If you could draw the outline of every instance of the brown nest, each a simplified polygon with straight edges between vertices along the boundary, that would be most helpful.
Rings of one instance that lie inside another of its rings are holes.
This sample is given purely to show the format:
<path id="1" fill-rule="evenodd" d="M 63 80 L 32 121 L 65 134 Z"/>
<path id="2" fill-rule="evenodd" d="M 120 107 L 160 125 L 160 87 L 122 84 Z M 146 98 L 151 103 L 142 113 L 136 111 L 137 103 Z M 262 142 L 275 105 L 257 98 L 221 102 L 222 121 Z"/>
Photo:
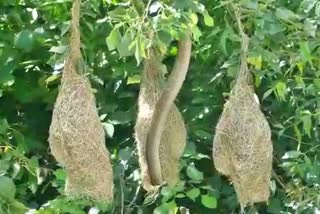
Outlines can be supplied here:
<path id="1" fill-rule="evenodd" d="M 216 169 L 223 174 L 229 177 L 234 185 L 238 198 L 242 208 L 249 204 L 266 201 L 268 200 L 270 193 L 269 186 L 271 177 L 272 165 L 272 155 L 273 149 L 271 139 L 271 131 L 267 121 L 260 109 L 260 106 L 254 92 L 253 86 L 251 85 L 249 80 L 250 74 L 245 59 L 242 59 L 239 75 L 233 88 L 229 99 L 225 105 L 223 112 L 216 128 L 216 133 L 214 138 L 213 151 L 213 157 Z"/>
<path id="2" fill-rule="evenodd" d="M 234 87 L 231 92 L 229 99 L 226 103 L 222 114 L 216 128 L 216 134 L 214 138 L 213 149 L 213 157 L 216 169 L 223 174 L 229 177 L 234 185 L 242 210 L 246 205 L 250 205 L 257 202 L 263 202 L 267 201 L 270 195 L 270 183 L 272 168 L 273 148 L 271 138 L 271 130 L 267 121 L 264 115 L 260 109 L 260 105 L 253 88 L 251 77 L 246 60 L 249 41 L 248 37 L 243 30 L 239 10 L 231 2 L 242 39 L 241 58 L 241 63 L 239 73 Z"/>
<path id="3" fill-rule="evenodd" d="M 108 152 L 105 146 L 105 134 L 97 112 L 95 98 L 89 82 L 85 74 L 79 74 L 82 60 L 80 50 L 79 19 L 80 1 L 75 0 L 72 11 L 73 19 L 72 18 L 71 33 L 70 52 L 66 61 L 59 93 L 55 104 L 49 134 L 49 142 L 52 153 L 57 160 L 66 168 L 67 178 L 65 190 L 67 196 L 79 198 L 87 198 L 99 201 L 111 201 L 113 197 L 113 174 Z"/>

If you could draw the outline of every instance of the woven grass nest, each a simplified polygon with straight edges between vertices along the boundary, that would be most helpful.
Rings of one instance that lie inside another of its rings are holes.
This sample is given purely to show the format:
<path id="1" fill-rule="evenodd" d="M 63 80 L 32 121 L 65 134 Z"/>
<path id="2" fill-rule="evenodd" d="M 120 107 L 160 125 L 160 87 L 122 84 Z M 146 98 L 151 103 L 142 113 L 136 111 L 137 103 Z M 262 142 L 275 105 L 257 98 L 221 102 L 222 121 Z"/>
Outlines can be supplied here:
<path id="1" fill-rule="evenodd" d="M 253 86 L 250 82 L 250 75 L 245 58 L 241 60 L 241 68 L 234 87 L 231 92 L 230 98 L 226 103 L 222 114 L 216 128 L 216 133 L 214 138 L 213 151 L 213 158 L 216 169 L 221 173 L 229 177 L 233 184 L 242 208 L 250 204 L 267 201 L 270 194 L 269 186 L 271 177 L 272 167 L 272 155 L 273 149 L 271 139 L 271 131 L 267 121 L 260 109 L 260 106 L 255 97 Z"/>
<path id="2" fill-rule="evenodd" d="M 67 174 L 67 179 L 65 189 L 66 195 L 75 198 L 85 198 L 100 201 L 111 201 L 113 197 L 113 174 L 108 152 L 105 146 L 105 134 L 97 112 L 95 98 L 89 82 L 85 74 L 80 74 L 79 67 L 81 61 L 80 44 L 80 37 L 78 29 L 79 15 L 79 1 L 75 0 L 73 8 L 73 18 L 70 48 L 70 52 L 66 61 L 59 93 L 54 107 L 51 126 L 49 132 L 49 142 L 52 154 L 65 167 Z"/>
<path id="3" fill-rule="evenodd" d="M 164 74 L 164 66 L 161 62 L 161 56 L 157 55 L 155 52 L 150 50 L 150 58 L 144 61 L 144 66 L 143 75 L 140 87 L 140 91 L 138 101 L 138 111 L 137 120 L 135 126 L 135 136 L 137 143 L 139 162 L 142 173 L 143 186 L 148 192 L 155 188 L 151 183 L 147 164 L 146 149 L 147 137 L 151 124 L 153 114 L 155 110 L 155 106 L 162 93 L 163 85 L 165 81 Z M 163 180 L 169 185 L 175 185 L 179 179 L 179 160 L 184 150 L 186 143 L 186 131 L 184 121 L 179 111 L 175 105 L 173 105 L 166 122 L 166 126 L 162 135 L 159 151 L 161 166 L 161 172 Z"/>

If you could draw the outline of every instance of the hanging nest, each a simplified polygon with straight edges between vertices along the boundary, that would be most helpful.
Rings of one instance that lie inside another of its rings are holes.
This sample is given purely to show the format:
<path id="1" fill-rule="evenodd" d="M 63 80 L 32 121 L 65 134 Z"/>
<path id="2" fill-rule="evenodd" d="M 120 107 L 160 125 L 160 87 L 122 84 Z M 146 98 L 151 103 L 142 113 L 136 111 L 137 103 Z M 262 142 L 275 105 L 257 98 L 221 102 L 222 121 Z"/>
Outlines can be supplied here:
<path id="1" fill-rule="evenodd" d="M 89 82 L 85 75 L 81 71 L 81 64 L 82 60 L 80 50 L 79 19 L 80 1 L 76 0 L 73 6 L 71 33 L 70 52 L 66 61 L 59 93 L 55 104 L 49 134 L 49 142 L 52 154 L 66 168 L 67 178 L 65 189 L 66 195 L 74 198 L 85 198 L 100 201 L 111 201 L 113 197 L 113 174 L 108 152 L 105 146 L 105 134 L 97 112 L 95 98 Z"/>
<path id="2" fill-rule="evenodd" d="M 270 193 L 269 187 L 272 169 L 272 155 L 273 149 L 271 139 L 271 131 L 267 121 L 261 110 L 252 85 L 250 79 L 250 74 L 247 65 L 245 56 L 242 56 L 240 71 L 234 87 L 231 92 L 229 99 L 226 103 L 222 114 L 216 128 L 216 133 L 214 138 L 213 151 L 213 157 L 216 169 L 221 173 L 229 177 L 234 185 L 242 209 L 248 204 L 252 204 L 258 202 L 263 202 L 268 200 Z"/>
<path id="3" fill-rule="evenodd" d="M 138 113 L 135 128 L 135 136 L 137 143 L 139 158 L 139 162 L 142 173 L 143 185 L 144 189 L 150 191 L 154 189 L 154 187 L 151 183 L 149 173 L 146 154 L 147 137 L 151 126 L 152 119 L 155 109 L 156 104 L 160 97 L 164 88 L 165 80 L 164 75 L 166 68 L 161 62 L 161 56 L 157 55 L 154 50 L 150 50 L 150 57 L 144 61 L 144 66 L 143 75 L 140 87 L 140 91 L 138 101 Z M 175 104 L 173 105 L 166 122 L 166 126 L 162 134 L 159 150 L 159 154 L 163 181 L 170 185 L 175 185 L 179 179 L 179 160 L 184 150 L 186 143 L 186 131 L 184 121 Z"/>

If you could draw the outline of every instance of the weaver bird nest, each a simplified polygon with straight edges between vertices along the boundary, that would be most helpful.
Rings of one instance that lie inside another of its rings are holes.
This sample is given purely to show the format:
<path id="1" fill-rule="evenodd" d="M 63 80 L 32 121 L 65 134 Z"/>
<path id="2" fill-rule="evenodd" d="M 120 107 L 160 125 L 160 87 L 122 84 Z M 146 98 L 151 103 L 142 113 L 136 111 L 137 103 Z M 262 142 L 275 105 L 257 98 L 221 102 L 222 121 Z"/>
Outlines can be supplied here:
<path id="1" fill-rule="evenodd" d="M 95 98 L 89 82 L 84 74 L 79 74 L 82 60 L 80 50 L 80 37 L 78 29 L 80 4 L 79 0 L 75 0 L 73 7 L 73 17 L 71 31 L 70 53 L 66 61 L 63 73 L 62 81 L 57 99 L 54 108 L 49 134 L 49 142 L 52 154 L 66 168 L 67 178 L 65 190 L 67 196 L 79 198 L 86 198 L 99 201 L 111 201 L 113 197 L 113 174 L 108 152 L 105 146 L 105 134 L 97 112 Z"/>
<path id="2" fill-rule="evenodd" d="M 223 174 L 229 177 L 234 185 L 242 209 L 248 204 L 252 204 L 256 202 L 260 202 L 267 201 L 270 194 L 269 185 L 271 177 L 272 167 L 272 155 L 273 149 L 271 139 L 271 131 L 267 121 L 260 109 L 260 106 L 256 98 L 253 87 L 249 82 L 249 73 L 247 65 L 244 58 L 238 77 L 229 99 L 226 103 L 221 117 L 216 128 L 216 134 L 214 138 L 213 151 L 213 157 L 216 169 Z"/>
<path id="3" fill-rule="evenodd" d="M 142 173 L 143 185 L 144 189 L 150 191 L 154 189 L 154 187 L 151 183 L 149 173 L 146 154 L 149 151 L 146 151 L 147 138 L 150 128 L 152 119 L 155 109 L 156 104 L 162 94 L 164 81 L 165 83 L 164 72 L 165 67 L 161 62 L 161 57 L 157 56 L 152 50 L 149 59 L 144 60 L 144 67 L 138 102 L 138 113 L 135 128 L 135 136 L 137 143 L 139 158 L 139 162 Z M 179 160 L 184 150 L 186 143 L 186 131 L 184 121 L 180 113 L 175 105 L 173 105 L 167 119 L 165 128 L 162 134 L 159 150 L 159 154 L 163 181 L 171 185 L 176 184 L 179 179 Z"/>
<path id="4" fill-rule="evenodd" d="M 95 99 L 88 81 L 85 76 L 75 74 L 69 76 L 63 80 L 56 103 L 54 108 L 49 139 L 51 151 L 58 161 L 65 166 L 67 173 L 66 194 L 72 197 L 84 197 L 96 200 L 110 201 L 112 197 L 113 178 L 112 169 L 109 158 L 109 154 L 105 146 L 105 134 L 102 126 L 100 122 L 95 104 Z"/>

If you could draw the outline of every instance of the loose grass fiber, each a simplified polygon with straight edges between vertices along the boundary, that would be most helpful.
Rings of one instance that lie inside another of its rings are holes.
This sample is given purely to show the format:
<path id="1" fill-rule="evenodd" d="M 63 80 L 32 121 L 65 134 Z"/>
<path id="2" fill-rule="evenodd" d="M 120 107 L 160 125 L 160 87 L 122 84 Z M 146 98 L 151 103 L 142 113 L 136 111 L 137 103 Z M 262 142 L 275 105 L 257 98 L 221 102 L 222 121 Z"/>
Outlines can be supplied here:
<path id="1" fill-rule="evenodd" d="M 135 128 L 135 136 L 137 143 L 139 158 L 139 162 L 142 173 L 143 186 L 148 192 L 155 189 L 150 180 L 146 154 L 147 154 L 146 148 L 147 138 L 151 125 L 152 119 L 155 109 L 156 104 L 162 93 L 165 84 L 164 71 L 165 67 L 161 62 L 161 56 L 156 54 L 155 50 L 150 49 L 149 59 L 145 59 L 143 72 L 138 101 L 138 113 Z M 166 122 L 166 126 L 162 134 L 159 150 L 159 154 L 163 181 L 171 185 L 176 184 L 179 179 L 179 160 L 184 150 L 186 143 L 186 131 L 184 121 L 180 113 L 175 105 L 173 105 Z"/>
<path id="2" fill-rule="evenodd" d="M 105 146 L 105 134 L 97 112 L 95 98 L 89 82 L 84 73 L 81 73 L 81 65 L 82 59 L 80 49 L 79 14 L 80 12 L 80 0 L 74 0 L 72 11 L 71 36 L 69 54 L 66 60 L 59 92 L 54 108 L 49 134 L 49 142 L 52 154 L 66 168 L 67 176 L 65 191 L 66 195 L 73 198 L 85 198 L 98 201 L 105 201 L 110 202 L 113 198 L 113 174 L 108 152 Z"/>
<path id="3" fill-rule="evenodd" d="M 271 139 L 271 131 L 267 121 L 260 109 L 259 104 L 255 98 L 254 89 L 251 83 L 250 73 L 246 61 L 246 52 L 248 45 L 248 39 L 240 27 L 243 38 L 242 45 L 243 52 L 241 55 L 241 64 L 239 73 L 229 99 L 226 103 L 222 114 L 216 128 L 216 133 L 214 138 L 213 151 L 213 157 L 216 169 L 221 173 L 229 177 L 235 188 L 242 209 L 247 205 L 259 202 L 263 202 L 268 200 L 270 193 L 269 187 L 272 169 L 272 155 L 273 149 Z M 238 21 L 239 26 L 242 24 Z"/>

